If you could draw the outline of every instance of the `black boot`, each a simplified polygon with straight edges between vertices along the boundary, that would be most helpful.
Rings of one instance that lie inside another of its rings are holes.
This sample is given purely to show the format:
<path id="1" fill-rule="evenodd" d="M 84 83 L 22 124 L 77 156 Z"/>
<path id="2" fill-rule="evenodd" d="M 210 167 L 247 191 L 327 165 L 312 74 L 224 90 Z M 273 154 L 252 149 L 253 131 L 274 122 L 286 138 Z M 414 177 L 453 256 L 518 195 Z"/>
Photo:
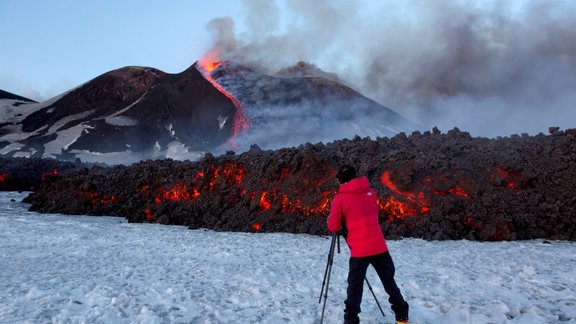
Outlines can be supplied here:
<path id="1" fill-rule="evenodd" d="M 359 324 L 360 322 L 358 315 L 359 314 L 349 311 L 345 311 L 344 314 L 344 324 Z"/>

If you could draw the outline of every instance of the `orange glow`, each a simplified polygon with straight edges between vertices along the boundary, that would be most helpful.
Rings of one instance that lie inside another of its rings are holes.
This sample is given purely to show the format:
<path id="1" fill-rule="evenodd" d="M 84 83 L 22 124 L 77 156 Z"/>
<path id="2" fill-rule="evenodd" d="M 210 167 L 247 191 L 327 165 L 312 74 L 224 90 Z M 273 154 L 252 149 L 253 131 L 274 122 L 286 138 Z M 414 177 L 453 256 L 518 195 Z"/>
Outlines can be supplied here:
<path id="1" fill-rule="evenodd" d="M 215 167 L 212 167 L 212 176 L 209 183 L 209 190 L 212 192 L 218 180 L 223 179 L 229 186 L 238 185 L 243 181 L 245 174 L 245 167 L 241 164 L 231 162 L 227 162 L 222 165 L 219 165 Z"/>
<path id="2" fill-rule="evenodd" d="M 206 62 L 203 66 L 206 70 L 206 71 L 210 72 L 212 71 L 220 65 L 220 62 Z"/>
<path id="3" fill-rule="evenodd" d="M 204 55 L 203 57 L 198 60 L 198 64 L 200 67 L 208 72 L 211 72 L 220 65 L 219 58 L 219 54 L 217 50 L 213 48 L 213 50 Z"/>
<path id="4" fill-rule="evenodd" d="M 330 204 L 336 192 L 335 190 L 330 190 L 321 193 L 314 199 L 305 204 L 303 204 L 300 198 L 290 198 L 288 194 L 275 191 L 270 193 L 265 191 L 261 194 L 259 204 L 262 211 L 270 209 L 273 204 L 280 207 L 279 210 L 280 213 L 296 213 L 308 216 L 314 216 L 329 212 Z M 254 194 L 251 194 L 252 199 L 254 199 Z"/>
<path id="5" fill-rule="evenodd" d="M 390 180 L 390 171 L 384 171 L 380 178 L 383 185 L 389 188 L 394 194 L 388 198 L 385 202 L 378 200 L 378 203 L 381 210 L 388 214 L 391 221 L 395 219 L 427 213 L 430 211 L 430 202 L 423 192 L 406 192 L 399 190 L 395 184 Z"/>
<path id="6" fill-rule="evenodd" d="M 47 178 L 45 177 L 51 176 L 55 176 L 59 174 L 59 171 L 56 169 L 52 170 L 54 171 L 48 171 L 41 174 L 41 179 L 44 180 Z"/>
<path id="7" fill-rule="evenodd" d="M 6 172 L 2 173 L 0 173 L 0 183 L 5 182 L 9 174 Z"/>
<path id="8" fill-rule="evenodd" d="M 265 190 L 264 192 L 262 192 L 259 203 L 259 207 L 263 210 L 267 210 L 270 209 L 271 205 L 270 198 L 269 199 L 268 194 Z"/>
<path id="9" fill-rule="evenodd" d="M 515 189 L 517 188 L 517 184 L 521 176 L 519 173 L 508 171 L 500 167 L 496 167 L 496 171 L 500 176 L 502 178 L 503 182 L 508 188 Z"/>
<path id="10" fill-rule="evenodd" d="M 253 225 L 252 223 L 252 230 L 256 232 L 260 231 L 262 228 L 263 227 L 259 224 L 258 223 L 254 223 Z"/>
<path id="11" fill-rule="evenodd" d="M 162 186 L 155 188 L 149 185 L 144 185 L 140 187 L 139 191 L 142 196 L 157 205 L 169 202 L 191 201 L 200 198 L 204 192 L 218 190 L 223 185 L 222 181 L 229 186 L 237 186 L 243 181 L 245 174 L 245 167 L 241 164 L 228 161 L 216 166 L 212 166 L 210 171 L 199 171 L 192 180 L 191 184 L 179 181 L 173 184 Z M 206 178 L 207 183 L 201 180 Z"/>
<path id="12" fill-rule="evenodd" d="M 449 189 L 449 193 L 467 198 L 468 198 L 472 197 L 463 190 L 463 189 L 458 186 L 456 186 Z"/>
<path id="13" fill-rule="evenodd" d="M 217 192 L 224 189 L 233 194 L 234 197 L 228 197 L 228 203 L 237 203 L 239 199 L 249 199 L 257 204 L 260 212 L 272 210 L 282 213 L 298 214 L 309 216 L 319 216 L 328 212 L 332 200 L 336 193 L 334 189 L 315 193 L 313 197 L 309 197 L 304 201 L 298 196 L 302 191 L 301 187 L 289 189 L 285 186 L 282 187 L 288 192 L 283 192 L 278 189 L 272 190 L 248 191 L 243 184 L 246 174 L 246 170 L 243 164 L 230 161 L 212 164 L 205 169 L 197 172 L 189 182 L 178 182 L 164 186 L 142 185 L 139 189 L 142 198 L 150 203 L 143 209 L 147 220 L 151 221 L 155 219 L 150 210 L 153 203 L 157 205 L 170 202 L 192 201 L 212 192 Z M 322 179 L 307 183 L 312 187 L 306 190 L 316 190 L 327 179 Z M 285 179 L 291 176 L 290 171 L 286 168 L 280 171 L 281 176 Z"/>
<path id="14" fill-rule="evenodd" d="M 146 220 L 149 221 L 153 220 L 154 219 L 154 215 L 152 214 L 150 209 L 148 208 L 144 210 L 146 216 Z"/>
<path id="15" fill-rule="evenodd" d="M 476 220 L 471 217 L 468 217 L 464 223 L 467 227 L 474 229 L 476 229 L 480 227 L 480 225 Z"/>
<path id="16" fill-rule="evenodd" d="M 281 170 L 280 176 L 280 180 L 284 180 L 289 174 L 289 169 L 287 167 L 283 167 Z"/>
<path id="17" fill-rule="evenodd" d="M 386 202 L 380 205 L 383 210 L 387 211 L 389 215 L 389 219 L 391 220 L 408 216 L 414 215 L 413 211 L 409 207 L 406 203 L 397 200 L 393 197 L 389 197 Z"/>
<path id="18" fill-rule="evenodd" d="M 324 198 L 320 203 L 318 206 L 312 207 L 309 208 L 308 214 L 317 214 L 322 212 L 328 210 L 330 203 L 331 200 L 328 198 Z"/>
<path id="19" fill-rule="evenodd" d="M 109 195 L 91 192 L 87 192 L 83 193 L 89 198 L 92 204 L 97 205 L 107 205 L 117 200 L 117 196 L 115 195 Z"/>
<path id="20" fill-rule="evenodd" d="M 173 186 L 173 187 L 162 192 L 162 196 L 165 200 L 170 201 L 175 201 L 188 200 L 192 197 L 191 196 L 188 192 L 186 184 L 182 183 L 178 183 Z"/>
<path id="21" fill-rule="evenodd" d="M 212 73 L 221 63 L 219 60 L 219 54 L 217 50 L 213 50 L 207 54 L 198 61 L 198 65 L 206 80 L 212 84 L 216 89 L 228 98 L 232 102 L 236 109 L 236 113 L 234 117 L 232 128 L 232 139 L 228 142 L 234 147 L 236 146 L 234 139 L 237 135 L 247 130 L 249 126 L 248 120 L 244 110 L 234 96 L 227 91 L 219 84 L 217 82 L 212 75 Z"/>

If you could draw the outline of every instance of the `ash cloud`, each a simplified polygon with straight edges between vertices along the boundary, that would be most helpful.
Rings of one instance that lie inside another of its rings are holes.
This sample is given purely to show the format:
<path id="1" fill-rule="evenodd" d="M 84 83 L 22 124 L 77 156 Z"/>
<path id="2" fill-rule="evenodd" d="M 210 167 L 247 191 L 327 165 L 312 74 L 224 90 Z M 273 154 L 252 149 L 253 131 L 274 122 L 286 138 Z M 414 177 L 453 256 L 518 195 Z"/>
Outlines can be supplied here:
<path id="1" fill-rule="evenodd" d="M 574 128 L 576 119 L 576 39 L 573 32 L 576 28 L 576 2 L 560 0 L 531 0 L 522 2 L 449 0 L 440 2 L 402 1 L 310 1 L 298 0 L 284 1 L 245 0 L 245 21 L 236 22 L 229 18 L 219 18 L 210 23 L 221 57 L 270 73 L 285 69 L 300 61 L 307 62 L 321 70 L 336 73 L 342 82 L 428 128 L 436 126 L 443 130 L 459 127 L 477 136 L 494 136 L 524 133 L 534 134 L 547 131 L 548 127 Z M 236 23 L 241 23 L 246 28 L 241 32 L 236 31 Z"/>

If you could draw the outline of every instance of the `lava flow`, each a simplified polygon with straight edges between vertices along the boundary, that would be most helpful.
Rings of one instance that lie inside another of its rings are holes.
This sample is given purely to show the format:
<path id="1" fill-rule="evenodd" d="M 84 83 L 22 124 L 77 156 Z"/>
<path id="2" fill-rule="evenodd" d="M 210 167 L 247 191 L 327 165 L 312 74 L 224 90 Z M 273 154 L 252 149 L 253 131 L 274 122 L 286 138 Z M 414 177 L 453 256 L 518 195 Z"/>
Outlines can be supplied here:
<path id="1" fill-rule="evenodd" d="M 118 196 L 114 195 L 109 195 L 93 192 L 84 192 L 85 197 L 89 199 L 93 205 L 108 205 L 116 201 Z"/>
<path id="2" fill-rule="evenodd" d="M 430 202 L 428 198 L 426 198 L 423 192 L 414 193 L 412 192 L 404 192 L 398 189 L 396 185 L 390 180 L 390 171 L 384 171 L 380 178 L 383 185 L 390 189 L 397 197 L 402 197 L 402 201 L 394 196 L 389 197 L 385 202 L 378 200 L 379 207 L 388 214 L 391 221 L 395 219 L 421 214 L 428 213 L 430 210 Z"/>
<path id="3" fill-rule="evenodd" d="M 2 173 L 0 173 L 0 183 L 5 182 L 8 176 L 8 173 L 6 172 Z"/>
<path id="4" fill-rule="evenodd" d="M 496 171 L 498 174 L 502 179 L 503 184 L 507 187 L 512 189 L 516 189 L 518 186 L 519 181 L 521 177 L 519 173 L 507 170 L 503 168 L 497 166 Z"/>
<path id="5" fill-rule="evenodd" d="M 210 53 L 200 59 L 197 63 L 198 70 L 202 73 L 206 80 L 212 84 L 215 88 L 229 99 L 230 99 L 236 109 L 236 112 L 234 118 L 232 130 L 232 138 L 230 143 L 235 147 L 234 139 L 237 135 L 247 130 L 249 125 L 244 109 L 242 107 L 234 96 L 223 88 L 213 77 L 212 72 L 222 63 L 217 58 L 217 54 Z"/>
<path id="6" fill-rule="evenodd" d="M 41 178 L 42 180 L 46 180 L 46 178 L 51 176 L 55 176 L 59 175 L 59 171 L 57 169 L 53 169 L 55 170 L 45 172 L 41 174 Z"/>

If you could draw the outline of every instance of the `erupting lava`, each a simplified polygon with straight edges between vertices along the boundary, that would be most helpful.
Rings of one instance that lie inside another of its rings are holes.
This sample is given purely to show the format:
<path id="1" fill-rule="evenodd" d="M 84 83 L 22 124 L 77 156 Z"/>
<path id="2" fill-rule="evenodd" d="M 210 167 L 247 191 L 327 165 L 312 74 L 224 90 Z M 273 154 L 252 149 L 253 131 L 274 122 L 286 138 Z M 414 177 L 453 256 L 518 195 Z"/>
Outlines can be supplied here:
<path id="1" fill-rule="evenodd" d="M 430 210 L 430 202 L 423 192 L 419 192 L 415 193 L 411 192 L 404 192 L 398 189 L 396 185 L 390 180 L 390 171 L 384 171 L 380 178 L 383 185 L 390 189 L 397 197 L 393 196 L 389 197 L 385 202 L 378 201 L 380 208 L 388 214 L 391 221 L 395 219 L 421 214 L 428 213 Z M 397 199 L 401 196 L 402 200 Z"/>
<path id="2" fill-rule="evenodd" d="M 212 72 L 222 64 L 218 59 L 218 55 L 213 51 L 198 60 L 197 65 L 198 70 L 202 73 L 206 80 L 212 84 L 213 86 L 230 100 L 236 108 L 232 129 L 232 138 L 229 143 L 233 146 L 235 146 L 234 139 L 237 135 L 247 130 L 249 125 L 246 113 L 236 98 L 219 84 L 212 75 Z"/>
<path id="3" fill-rule="evenodd" d="M 321 193 L 309 202 L 305 203 L 299 198 L 290 198 L 288 194 L 276 190 L 271 192 L 263 191 L 260 196 L 259 205 L 261 211 L 267 211 L 274 205 L 278 207 L 280 213 L 291 213 L 302 214 L 306 216 L 318 216 L 329 212 L 330 204 L 336 192 L 335 190 L 329 190 Z"/>
<path id="4" fill-rule="evenodd" d="M 266 212 L 296 214 L 313 217 L 326 215 L 329 211 L 330 203 L 335 195 L 336 190 L 319 191 L 310 198 L 306 199 L 299 195 L 300 191 L 293 188 L 288 190 L 284 185 L 284 192 L 279 189 L 254 191 L 248 190 L 244 181 L 246 170 L 243 164 L 229 161 L 212 165 L 202 170 L 198 170 L 190 180 L 177 180 L 169 184 L 155 186 L 151 185 L 143 185 L 139 187 L 140 197 L 147 202 L 143 210 L 145 219 L 152 222 L 156 221 L 156 213 L 160 210 L 162 205 L 169 203 L 182 203 L 193 204 L 198 199 L 214 199 L 214 195 L 222 191 L 229 193 L 226 201 L 232 202 L 245 201 L 252 201 L 258 208 L 258 215 Z M 92 193 L 84 193 L 93 204 L 106 205 L 117 201 L 117 196 Z M 290 182 L 294 181 L 294 175 L 286 169 L 281 172 L 281 179 Z M 252 226 L 253 231 L 260 231 L 264 225 L 255 222 Z M 323 181 L 316 181 L 312 189 L 317 190 Z"/>

